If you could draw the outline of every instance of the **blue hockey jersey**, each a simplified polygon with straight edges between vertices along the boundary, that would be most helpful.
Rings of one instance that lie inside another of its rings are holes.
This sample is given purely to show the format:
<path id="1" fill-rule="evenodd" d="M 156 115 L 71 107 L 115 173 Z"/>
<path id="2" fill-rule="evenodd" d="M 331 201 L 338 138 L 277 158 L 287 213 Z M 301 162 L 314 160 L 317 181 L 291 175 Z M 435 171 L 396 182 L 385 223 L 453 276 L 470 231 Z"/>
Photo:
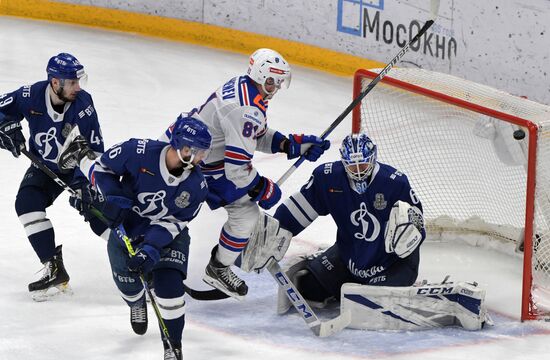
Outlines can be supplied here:
<path id="1" fill-rule="evenodd" d="M 78 125 L 81 133 L 87 140 L 93 150 L 101 153 L 105 150 L 96 111 L 90 94 L 81 89 L 74 101 L 66 103 L 62 113 L 56 112 L 52 106 L 49 94 L 50 86 L 48 81 L 42 81 L 31 85 L 26 85 L 15 91 L 0 96 L 0 123 L 10 120 L 18 120 L 27 119 L 30 133 L 29 142 L 29 151 L 43 160 L 44 164 L 55 173 L 59 173 L 57 162 L 58 154 L 67 136 L 74 125 Z"/>
<path id="2" fill-rule="evenodd" d="M 171 146 L 163 142 L 144 139 L 131 139 L 112 147 L 103 154 L 87 172 L 90 180 L 109 201 L 109 196 L 123 196 L 133 201 L 133 205 L 129 214 L 125 219 L 123 224 L 129 237 L 135 239 L 143 235 L 145 243 L 160 249 L 169 244 L 187 225 L 198 213 L 208 191 L 206 182 L 199 168 L 195 167 L 190 170 L 186 170 L 179 176 L 171 175 L 166 166 L 166 153 Z"/>
<path id="3" fill-rule="evenodd" d="M 279 206 L 274 216 L 280 221 L 281 226 L 296 235 L 313 222 L 318 216 L 331 215 L 337 226 L 336 241 L 342 262 L 347 265 L 348 269 L 359 283 L 367 283 L 369 279 L 385 270 L 400 258 L 393 253 L 386 253 L 384 236 L 385 228 L 392 207 L 396 201 L 401 200 L 422 209 L 421 203 L 412 190 L 407 177 L 389 165 L 377 163 L 366 192 L 360 195 L 352 189 L 342 163 L 338 161 L 321 165 L 316 168 L 308 182 L 296 193 L 291 196 Z M 425 230 L 421 235 L 425 238 Z"/>

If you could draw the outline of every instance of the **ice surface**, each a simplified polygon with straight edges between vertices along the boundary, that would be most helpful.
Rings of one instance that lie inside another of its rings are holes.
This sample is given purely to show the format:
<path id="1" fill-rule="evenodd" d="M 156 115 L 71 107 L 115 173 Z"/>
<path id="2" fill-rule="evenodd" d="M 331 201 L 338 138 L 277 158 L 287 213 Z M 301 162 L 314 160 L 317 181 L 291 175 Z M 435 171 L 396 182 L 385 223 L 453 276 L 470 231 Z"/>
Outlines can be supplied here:
<path id="1" fill-rule="evenodd" d="M 333 337 L 322 339 L 314 337 L 297 314 L 275 315 L 276 287 L 269 274 L 245 274 L 251 292 L 245 301 L 198 302 L 188 298 L 184 346 L 185 359 L 259 359 L 367 359 L 382 358 L 403 359 L 548 359 L 550 327 L 538 322 L 520 323 L 521 257 L 496 253 L 487 248 L 474 248 L 461 243 L 446 241 L 423 245 L 420 277 L 435 281 L 450 273 L 455 280 L 475 280 L 487 289 L 487 303 L 496 326 L 479 332 L 469 332 L 458 329 L 415 332 L 368 332 L 347 329 Z M 37 277 L 34 273 L 41 267 L 24 234 L 13 207 L 19 183 L 29 163 L 25 158 L 15 159 L 7 152 L 1 150 L 0 201 L 1 236 L 0 245 L 0 359 L 115 359 L 119 360 L 162 359 L 162 352 L 153 312 L 149 311 L 152 326 L 144 337 L 133 335 L 129 323 L 129 310 L 119 297 L 111 278 L 104 241 L 94 236 L 75 211 L 68 206 L 66 193 L 47 212 L 55 227 L 57 242 L 64 245 L 64 256 L 74 294 L 41 303 L 32 302 L 26 285 Z M 62 51 L 75 54 L 87 69 L 90 78 L 88 90 L 92 93 L 107 146 L 132 137 L 157 137 L 178 114 L 201 104 L 214 89 L 231 77 L 244 72 L 247 60 L 245 55 L 115 32 L 4 17 L 0 17 L 0 94 L 45 78 L 45 66 L 49 57 Z M 270 104 L 269 125 L 285 133 L 321 133 L 351 101 L 351 79 L 336 77 L 294 66 L 292 86 L 280 92 Z M 192 241 L 188 284 L 196 288 L 207 289 L 200 279 L 225 217 L 223 210 L 212 211 L 204 209 L 190 225 Z M 293 242 L 288 255 L 309 252 L 333 242 L 335 228 L 329 219 L 319 219 Z M 254 160 L 262 175 L 277 179 L 290 165 L 284 156 L 257 153 Z M 315 164 L 303 164 L 283 186 L 284 196 L 288 196 L 306 181 Z M 348 118 L 330 137 L 337 145 L 351 128 Z M 321 160 L 330 162 L 338 157 L 336 145 Z"/>

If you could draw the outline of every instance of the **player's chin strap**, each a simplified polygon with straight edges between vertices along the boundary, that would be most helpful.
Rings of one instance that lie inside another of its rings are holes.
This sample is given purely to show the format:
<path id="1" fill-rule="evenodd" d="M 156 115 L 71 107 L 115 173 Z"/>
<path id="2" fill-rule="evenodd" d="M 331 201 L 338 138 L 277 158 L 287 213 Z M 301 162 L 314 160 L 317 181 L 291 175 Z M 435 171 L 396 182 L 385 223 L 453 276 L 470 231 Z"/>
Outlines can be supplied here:
<path id="1" fill-rule="evenodd" d="M 76 192 L 62 180 L 50 169 L 43 164 L 40 159 L 30 152 L 22 145 L 21 153 L 31 160 L 31 162 L 47 175 L 59 185 L 66 190 L 73 196 L 77 196 Z M 206 301 L 213 300 L 218 300 L 228 298 L 229 296 L 217 289 L 205 290 L 196 290 L 189 287 L 184 283 L 185 292 L 193 299 Z M 103 221 L 105 220 L 102 214 L 98 209 L 92 208 L 92 213 Z"/>
<path id="2" fill-rule="evenodd" d="M 179 159 L 183 164 L 183 168 L 187 170 L 189 170 L 193 168 L 194 167 L 193 163 L 192 163 L 195 157 L 195 155 L 192 151 L 191 155 L 188 160 L 186 160 L 182 157 L 181 152 L 181 150 L 176 150 L 177 155 Z"/>

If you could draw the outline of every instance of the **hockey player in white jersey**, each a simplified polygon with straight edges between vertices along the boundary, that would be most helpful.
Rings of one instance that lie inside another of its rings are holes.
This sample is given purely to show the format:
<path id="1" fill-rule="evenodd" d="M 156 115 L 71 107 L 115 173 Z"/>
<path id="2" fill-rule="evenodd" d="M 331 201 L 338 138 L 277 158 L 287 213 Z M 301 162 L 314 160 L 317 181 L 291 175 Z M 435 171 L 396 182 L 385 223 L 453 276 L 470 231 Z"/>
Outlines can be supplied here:
<path id="1" fill-rule="evenodd" d="M 204 281 L 231 296 L 241 299 L 248 291 L 246 284 L 229 269 L 245 247 L 259 214 L 258 205 L 264 209 L 269 209 L 280 200 L 281 191 L 276 183 L 258 173 L 251 163 L 255 150 L 267 153 L 285 152 L 290 160 L 303 154 L 308 161 L 316 161 L 331 144 L 327 141 L 313 135 L 299 135 L 293 134 L 286 136 L 268 127 L 266 114 L 269 102 L 281 87 L 288 88 L 291 80 L 291 69 L 286 60 L 277 52 L 269 49 L 259 49 L 250 56 L 248 69 L 246 75 L 234 77 L 212 93 L 205 103 L 182 116 L 190 116 L 200 120 L 207 124 L 212 135 L 212 150 L 202 166 L 203 173 L 208 181 L 209 190 L 208 205 L 213 209 L 223 206 L 228 214 L 228 218 L 221 231 L 218 246 L 213 249 L 212 256 L 206 270 Z M 169 137 L 170 129 L 160 139 L 166 141 Z"/>

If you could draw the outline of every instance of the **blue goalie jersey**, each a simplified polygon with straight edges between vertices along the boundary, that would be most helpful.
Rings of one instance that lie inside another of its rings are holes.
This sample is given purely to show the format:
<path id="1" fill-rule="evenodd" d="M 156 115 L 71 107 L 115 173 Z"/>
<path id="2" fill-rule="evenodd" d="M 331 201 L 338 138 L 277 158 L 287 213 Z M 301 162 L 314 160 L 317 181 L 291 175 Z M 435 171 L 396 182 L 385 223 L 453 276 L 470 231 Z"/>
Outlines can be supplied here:
<path id="1" fill-rule="evenodd" d="M 62 113 L 56 112 L 52 106 L 49 94 L 50 86 L 48 81 L 42 81 L 31 85 L 24 86 L 13 92 L 0 96 L 0 123 L 10 120 L 18 120 L 27 119 L 30 133 L 29 142 L 29 151 L 43 160 L 44 164 L 54 172 L 59 173 L 57 162 L 59 151 L 73 126 L 78 125 L 81 133 L 87 140 L 93 150 L 100 153 L 105 150 L 97 116 L 90 94 L 81 89 L 74 101 L 65 103 Z"/>
<path id="2" fill-rule="evenodd" d="M 337 226 L 336 242 L 342 260 L 358 283 L 367 283 L 369 279 L 384 271 L 400 258 L 393 253 L 386 253 L 384 236 L 385 228 L 392 207 L 396 201 L 400 200 L 422 209 L 421 204 L 411 188 L 407 176 L 388 165 L 377 162 L 366 192 L 360 195 L 351 188 L 344 166 L 340 161 L 321 165 L 315 169 L 307 184 L 280 205 L 275 214 L 282 226 L 296 235 L 313 222 L 318 216 L 331 215 Z M 425 238 L 425 230 L 421 235 Z"/>
<path id="3" fill-rule="evenodd" d="M 142 235 L 145 242 L 159 249 L 169 244 L 187 225 L 198 213 L 208 191 L 206 182 L 199 168 L 195 167 L 190 170 L 186 170 L 179 176 L 171 175 L 166 166 L 166 153 L 171 146 L 163 142 L 151 140 L 132 139 L 112 147 L 103 154 L 88 171 L 88 177 L 92 182 L 108 200 L 112 196 L 122 196 L 134 201 L 129 214 L 125 219 L 123 224 L 128 236 L 135 239 Z"/>

